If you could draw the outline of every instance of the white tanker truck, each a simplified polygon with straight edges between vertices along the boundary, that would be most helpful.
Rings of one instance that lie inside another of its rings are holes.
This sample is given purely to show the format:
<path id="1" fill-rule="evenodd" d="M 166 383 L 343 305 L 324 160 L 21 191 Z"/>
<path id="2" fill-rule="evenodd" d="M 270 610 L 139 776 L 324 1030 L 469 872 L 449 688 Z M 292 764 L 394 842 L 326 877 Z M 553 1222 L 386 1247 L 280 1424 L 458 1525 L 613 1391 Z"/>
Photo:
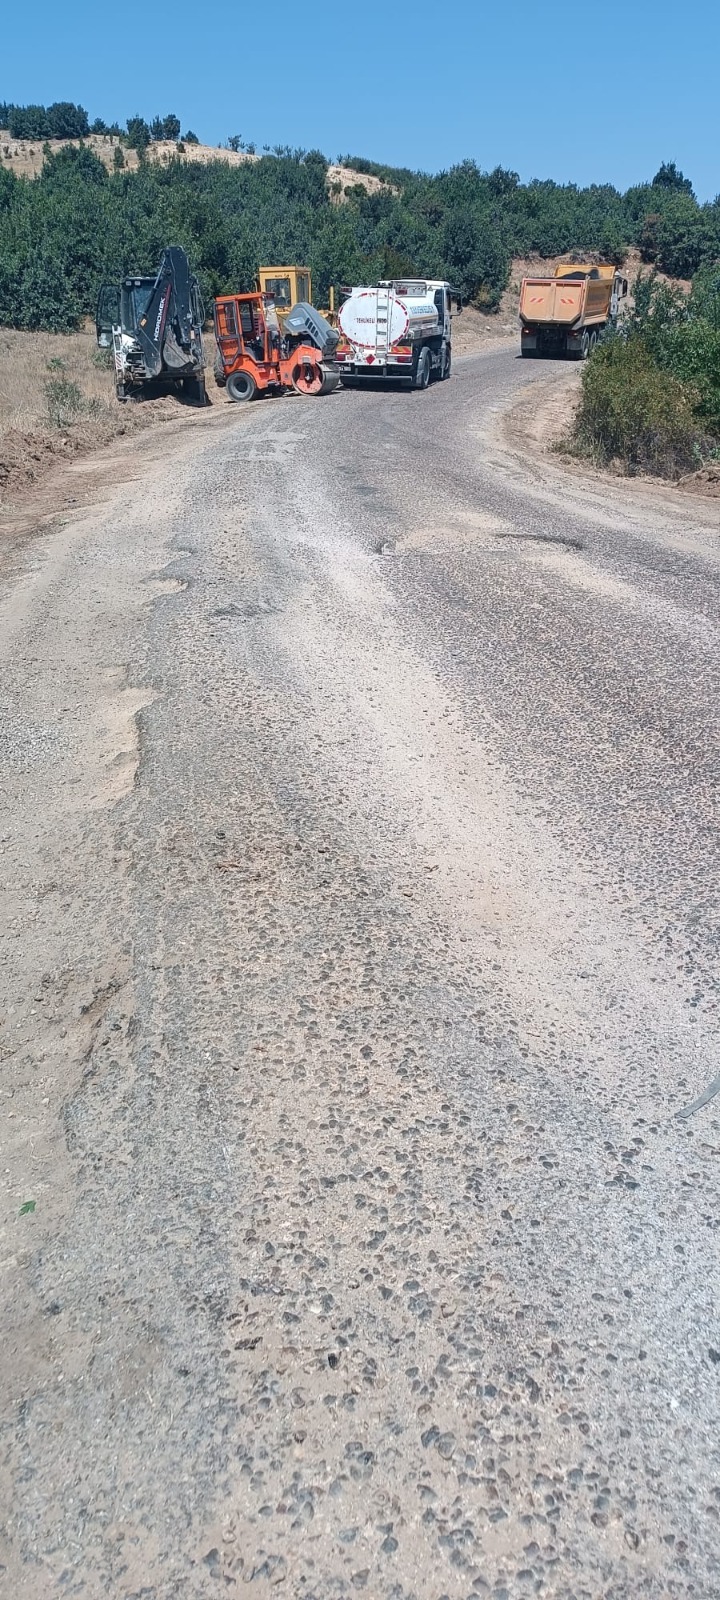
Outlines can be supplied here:
<path id="1" fill-rule="evenodd" d="M 459 313 L 461 309 L 461 295 L 445 281 L 419 279 L 382 281 L 374 287 L 352 287 L 341 306 L 338 318 L 340 338 L 336 354 L 337 363 L 345 381 L 357 379 L 400 379 L 413 388 L 426 389 L 432 377 L 448 379 L 451 371 L 451 327 L 453 301 Z"/>

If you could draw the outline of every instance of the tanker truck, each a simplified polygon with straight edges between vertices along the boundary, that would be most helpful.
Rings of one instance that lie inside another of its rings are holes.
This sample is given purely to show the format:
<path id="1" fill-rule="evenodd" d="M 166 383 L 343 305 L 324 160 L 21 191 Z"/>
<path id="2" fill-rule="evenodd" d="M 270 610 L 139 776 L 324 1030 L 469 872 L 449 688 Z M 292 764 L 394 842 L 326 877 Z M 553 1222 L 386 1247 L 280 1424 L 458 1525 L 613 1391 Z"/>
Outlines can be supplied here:
<path id="1" fill-rule="evenodd" d="M 451 372 L 451 329 L 453 304 L 461 311 L 461 294 L 447 282 L 423 279 L 396 279 L 381 282 L 373 287 L 357 286 L 348 291 L 337 316 L 340 338 L 336 353 L 336 360 L 345 383 L 373 379 L 401 380 L 407 387 L 426 389 L 432 378 L 447 380 Z"/>

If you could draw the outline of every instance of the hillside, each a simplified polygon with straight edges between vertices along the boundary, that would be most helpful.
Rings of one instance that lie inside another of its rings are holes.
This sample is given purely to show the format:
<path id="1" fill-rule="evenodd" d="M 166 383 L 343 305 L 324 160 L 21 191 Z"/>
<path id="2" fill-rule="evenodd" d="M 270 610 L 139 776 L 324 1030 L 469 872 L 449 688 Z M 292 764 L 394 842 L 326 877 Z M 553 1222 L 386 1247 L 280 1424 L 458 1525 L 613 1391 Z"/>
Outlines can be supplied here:
<path id="1" fill-rule="evenodd" d="M 92 134 L 83 139 L 13 139 L 7 129 L 0 129 L 0 167 L 20 178 L 39 178 L 48 155 L 53 157 L 66 148 L 87 148 L 102 162 L 108 173 L 116 172 L 116 153 L 121 152 L 124 170 L 135 173 L 141 165 L 140 153 L 126 144 L 120 136 Z M 150 143 L 144 153 L 144 160 L 151 165 L 165 166 L 177 160 L 190 164 L 206 165 L 219 161 L 232 168 L 255 164 L 262 159 L 258 154 L 199 143 L 186 143 L 182 141 L 158 140 Z M 372 173 L 360 173 L 339 163 L 329 163 L 327 170 L 327 185 L 331 200 L 345 201 L 345 189 L 358 185 L 369 195 L 391 188 Z"/>

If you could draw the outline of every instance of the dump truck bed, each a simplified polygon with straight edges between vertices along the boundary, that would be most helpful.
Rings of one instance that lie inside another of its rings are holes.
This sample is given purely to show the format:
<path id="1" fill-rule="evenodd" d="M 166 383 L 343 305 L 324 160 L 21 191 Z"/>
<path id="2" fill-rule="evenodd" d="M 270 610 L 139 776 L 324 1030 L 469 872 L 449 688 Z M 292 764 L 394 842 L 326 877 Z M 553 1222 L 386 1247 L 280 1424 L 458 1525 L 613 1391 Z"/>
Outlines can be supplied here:
<path id="1" fill-rule="evenodd" d="M 522 281 L 519 311 L 521 321 L 525 323 L 553 324 L 568 327 L 574 325 L 582 326 L 607 322 L 613 285 L 612 277 L 584 277 L 553 278 L 527 277 Z"/>

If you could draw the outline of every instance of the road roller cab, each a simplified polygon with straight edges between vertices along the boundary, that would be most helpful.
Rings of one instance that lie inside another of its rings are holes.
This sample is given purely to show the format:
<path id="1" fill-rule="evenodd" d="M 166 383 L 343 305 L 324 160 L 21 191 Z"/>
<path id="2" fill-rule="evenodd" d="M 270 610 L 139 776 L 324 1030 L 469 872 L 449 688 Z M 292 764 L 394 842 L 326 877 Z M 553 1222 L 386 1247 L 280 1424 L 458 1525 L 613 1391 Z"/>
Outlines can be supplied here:
<path id="1" fill-rule="evenodd" d="M 282 329 L 272 296 L 259 292 L 217 297 L 214 304 L 214 319 L 218 356 L 215 367 L 216 382 L 226 387 L 229 398 L 235 401 L 250 401 L 263 392 L 281 393 L 291 389 L 306 395 L 324 394 L 335 388 L 340 380 L 333 361 L 338 335 L 309 304 L 302 303 L 292 308 Z"/>

